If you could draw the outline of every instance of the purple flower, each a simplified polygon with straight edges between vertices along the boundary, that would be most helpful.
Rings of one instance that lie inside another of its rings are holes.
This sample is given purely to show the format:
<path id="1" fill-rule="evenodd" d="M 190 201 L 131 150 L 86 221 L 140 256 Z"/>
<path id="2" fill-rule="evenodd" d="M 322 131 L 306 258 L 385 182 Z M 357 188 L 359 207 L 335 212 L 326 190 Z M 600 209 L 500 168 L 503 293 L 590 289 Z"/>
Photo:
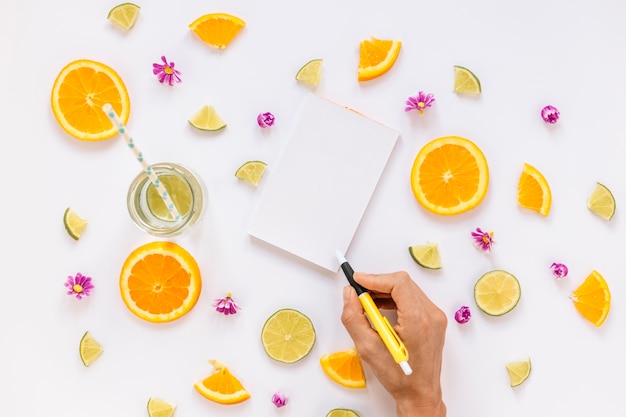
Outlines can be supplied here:
<path id="1" fill-rule="evenodd" d="M 455 313 L 455 319 L 458 323 L 462 324 L 466 323 L 470 320 L 471 316 L 471 312 L 468 306 L 461 306 Z"/>
<path id="2" fill-rule="evenodd" d="M 544 107 L 541 111 L 541 116 L 545 122 L 550 124 L 554 124 L 558 121 L 560 114 L 560 113 L 556 107 L 549 105 Z"/>
<path id="3" fill-rule="evenodd" d="M 566 277 L 568 273 L 568 269 L 566 265 L 561 263 L 552 263 L 551 267 L 550 268 L 555 278 L 560 279 Z"/>
<path id="4" fill-rule="evenodd" d="M 405 105 L 406 103 L 405 112 L 413 110 L 418 110 L 420 114 L 423 114 L 425 109 L 432 106 L 435 100 L 434 95 L 429 93 L 430 94 L 426 94 L 422 91 L 419 91 L 418 95 L 414 97 L 410 97 L 406 100 Z"/>
<path id="5" fill-rule="evenodd" d="M 78 300 L 81 300 L 83 296 L 90 296 L 91 291 L 95 286 L 91 283 L 92 279 L 89 277 L 83 276 L 80 272 L 74 277 L 68 276 L 67 280 L 64 285 L 68 288 L 67 295 L 75 295 Z"/>
<path id="6" fill-rule="evenodd" d="M 159 82 L 163 84 L 166 83 L 173 87 L 174 82 L 179 83 L 183 81 L 180 77 L 181 72 L 175 69 L 175 62 L 168 62 L 165 56 L 162 56 L 161 59 L 164 64 L 153 63 L 153 74 L 157 76 Z"/>
<path id="7" fill-rule="evenodd" d="M 270 127 L 274 124 L 275 120 L 275 118 L 273 114 L 269 112 L 264 112 L 266 113 L 260 113 L 257 118 L 258 125 L 262 128 L 266 128 Z"/>
<path id="8" fill-rule="evenodd" d="M 272 397 L 272 403 L 278 408 L 282 407 L 286 405 L 288 401 L 286 396 L 282 393 L 276 392 Z"/>
<path id="9" fill-rule="evenodd" d="M 214 300 L 213 307 L 215 307 L 217 312 L 222 313 L 225 315 L 236 314 L 238 310 L 242 308 L 232 299 L 232 294 L 229 292 L 225 298 L 219 298 Z"/>
<path id="10" fill-rule="evenodd" d="M 493 232 L 488 233 L 483 231 L 479 228 L 475 228 L 477 229 L 471 233 L 474 240 L 474 243 L 477 249 L 484 252 L 490 252 L 494 243 L 493 236 Z"/>

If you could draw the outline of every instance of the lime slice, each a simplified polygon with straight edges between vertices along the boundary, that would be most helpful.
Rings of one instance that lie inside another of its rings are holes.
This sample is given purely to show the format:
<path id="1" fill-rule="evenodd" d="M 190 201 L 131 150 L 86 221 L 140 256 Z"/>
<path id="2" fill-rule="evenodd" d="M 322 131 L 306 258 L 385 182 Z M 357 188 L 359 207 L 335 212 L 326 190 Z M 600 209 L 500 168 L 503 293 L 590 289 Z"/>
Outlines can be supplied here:
<path id="1" fill-rule="evenodd" d="M 253 161 L 249 161 L 240 166 L 235 173 L 235 175 L 238 179 L 246 181 L 256 186 L 259 184 L 264 172 L 267 165 L 265 162 L 255 160 Z"/>
<path id="2" fill-rule="evenodd" d="M 481 85 L 479 80 L 473 72 L 466 68 L 461 66 L 454 66 L 454 92 L 464 94 L 481 94 Z"/>
<path id="3" fill-rule="evenodd" d="M 158 175 L 160 180 L 169 194 L 171 199 L 182 218 L 189 213 L 192 205 L 192 192 L 188 183 L 183 179 L 175 175 Z M 148 208 L 153 215 L 161 220 L 172 221 L 172 218 L 166 205 L 156 189 L 151 183 L 148 187 L 146 196 Z"/>
<path id="4" fill-rule="evenodd" d="M 517 304 L 521 296 L 521 290 L 519 282 L 515 276 L 503 270 L 494 270 L 484 274 L 476 283 L 474 287 L 474 296 L 477 306 L 485 313 L 492 316 L 500 316 L 511 311 Z"/>
<path id="5" fill-rule="evenodd" d="M 520 361 L 512 362 L 506 364 L 506 368 L 509 374 L 510 382 L 511 387 L 515 387 L 521 385 L 529 377 L 531 370 L 531 361 L 529 357 L 525 359 Z"/>
<path id="6" fill-rule="evenodd" d="M 139 14 L 140 10 L 140 6 L 132 3 L 122 3 L 112 8 L 109 12 L 107 18 L 110 21 L 118 25 L 122 28 L 128 30 L 133 27 Z"/>
<path id="7" fill-rule="evenodd" d="M 204 105 L 201 109 L 196 112 L 188 121 L 193 127 L 200 130 L 209 131 L 215 131 L 220 130 L 226 127 L 226 123 L 217 113 L 214 107 L 210 105 Z"/>
<path id="8" fill-rule="evenodd" d="M 88 367 L 102 354 L 103 350 L 101 346 L 89 333 L 90 332 L 85 332 L 80 342 L 79 347 L 79 354 L 84 366 Z"/>
<path id="9" fill-rule="evenodd" d="M 356 411 L 349 409 L 340 408 L 336 408 L 331 410 L 327 413 L 326 417 L 359 417 L 359 415 Z"/>
<path id="10" fill-rule="evenodd" d="M 297 81 L 301 82 L 308 85 L 312 87 L 317 87 L 320 81 L 322 68 L 323 59 L 313 59 L 308 62 L 301 67 L 298 71 L 295 77 Z"/>
<path id="11" fill-rule="evenodd" d="M 261 332 L 261 336 L 262 344 L 268 356 L 277 361 L 284 363 L 293 363 L 298 361 L 308 355 L 314 345 L 316 338 L 315 330 L 311 321 L 307 316 L 296 310 L 292 309 L 281 309 L 276 312 L 266 320 Z"/>
<path id="12" fill-rule="evenodd" d="M 587 205 L 590 211 L 606 220 L 611 220 L 616 210 L 616 203 L 613 195 L 607 187 L 600 183 L 596 183 L 596 187 L 588 200 Z"/>
<path id="13" fill-rule="evenodd" d="M 63 220 L 65 228 L 68 233 L 74 240 L 78 240 L 84 231 L 87 225 L 87 221 L 75 213 L 71 208 L 67 208 L 64 213 Z"/>
<path id="14" fill-rule="evenodd" d="M 413 245 L 409 247 L 409 253 L 416 263 L 422 267 L 429 269 L 439 269 L 442 267 L 441 260 L 437 243 L 428 243 L 426 244 Z"/>
<path id="15" fill-rule="evenodd" d="M 149 398 L 147 405 L 147 408 L 149 417 L 173 417 L 176 406 L 175 405 L 160 399 L 156 398 Z"/>

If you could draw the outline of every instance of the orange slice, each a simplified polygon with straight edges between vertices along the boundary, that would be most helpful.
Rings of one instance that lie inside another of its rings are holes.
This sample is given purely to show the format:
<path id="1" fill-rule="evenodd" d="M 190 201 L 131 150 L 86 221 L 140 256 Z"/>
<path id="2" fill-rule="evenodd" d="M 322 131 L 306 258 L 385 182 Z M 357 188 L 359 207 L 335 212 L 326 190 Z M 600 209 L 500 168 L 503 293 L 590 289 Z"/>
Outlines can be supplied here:
<path id="1" fill-rule="evenodd" d="M 480 148 L 471 141 L 462 137 L 448 136 L 435 139 L 423 146 L 415 158 L 411 173 L 411 184 L 414 195 L 420 204 L 429 211 L 441 215 L 455 215 L 475 208 L 484 198 L 488 189 L 489 173 L 487 162 Z"/>
<path id="2" fill-rule="evenodd" d="M 552 200 L 550 187 L 544 176 L 535 168 L 525 162 L 518 184 L 518 204 L 522 207 L 536 211 L 545 216 L 549 214 Z"/>
<path id="3" fill-rule="evenodd" d="M 242 402 L 250 398 L 251 396 L 241 383 L 229 370 L 224 364 L 214 360 L 209 360 L 214 368 L 213 373 L 201 381 L 194 384 L 194 388 L 204 397 L 212 401 L 222 404 L 234 404 Z"/>
<path id="4" fill-rule="evenodd" d="M 577 310 L 588 320 L 595 325 L 599 327 L 603 324 L 609 312 L 610 308 L 611 295 L 607 283 L 601 274 L 594 270 L 574 292 L 571 297 Z"/>
<path id="5" fill-rule="evenodd" d="M 130 113 L 130 102 L 128 92 L 120 76 L 110 67 L 102 63 L 90 60 L 82 59 L 68 63 L 60 72 L 54 82 L 51 95 L 51 104 L 53 113 L 60 126 L 70 135 L 80 140 L 93 141 L 107 139 L 116 135 L 117 130 L 102 109 L 103 104 L 110 103 L 123 122 L 127 123 Z"/>
<path id="6" fill-rule="evenodd" d="M 199 36 L 202 41 L 216 48 L 224 49 L 241 30 L 245 26 L 245 22 L 241 19 L 232 15 L 224 13 L 209 13 L 198 18 L 188 26 L 194 33 Z"/>
<path id="7" fill-rule="evenodd" d="M 149 243 L 137 248 L 129 255 L 124 264 L 121 272 L 119 284 L 122 298 L 125 304 L 132 313 L 145 320 L 156 323 L 172 321 L 181 317 L 194 307 L 200 294 L 202 282 L 199 268 L 194 258 L 182 247 L 172 242 L 162 241 Z"/>
<path id="8" fill-rule="evenodd" d="M 379 77 L 389 71 L 396 61 L 401 49 L 401 41 L 395 40 L 381 40 L 371 37 L 370 39 L 361 41 L 360 46 L 360 57 L 358 69 L 358 81 L 367 81 Z"/>
<path id="9" fill-rule="evenodd" d="M 322 356 L 320 363 L 326 375 L 339 384 L 346 387 L 353 388 L 362 388 L 366 387 L 366 381 L 360 359 L 355 349 L 349 349 L 349 350 L 332 353 Z"/>

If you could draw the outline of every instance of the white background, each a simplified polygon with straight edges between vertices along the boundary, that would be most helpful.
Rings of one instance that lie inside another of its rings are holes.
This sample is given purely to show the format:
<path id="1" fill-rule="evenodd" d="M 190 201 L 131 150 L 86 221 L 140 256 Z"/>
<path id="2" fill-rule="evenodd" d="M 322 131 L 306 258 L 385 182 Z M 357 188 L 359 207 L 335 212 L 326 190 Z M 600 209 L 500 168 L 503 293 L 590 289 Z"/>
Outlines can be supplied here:
<path id="1" fill-rule="evenodd" d="M 246 227 L 265 185 L 250 188 L 232 175 L 240 164 L 254 158 L 268 162 L 268 179 L 307 88 L 294 82 L 295 73 L 308 59 L 324 58 L 323 79 L 317 92 L 358 110 L 400 131 L 401 136 L 347 255 L 356 269 L 372 272 L 407 270 L 449 317 L 442 381 L 449 416 L 626 415 L 621 380 L 626 372 L 624 326 L 626 318 L 624 191 L 625 124 L 624 53 L 626 5 L 620 0 L 420 1 L 323 0 L 309 3 L 271 0 L 144 2 L 137 24 L 128 34 L 114 28 L 105 17 L 116 1 L 1 1 L 0 163 L 3 168 L 1 205 L 3 247 L 0 286 L 0 376 L 3 416 L 145 416 L 146 400 L 153 395 L 178 404 L 176 416 L 323 416 L 333 407 L 355 408 L 365 417 L 393 415 L 393 402 L 366 367 L 367 389 L 346 390 L 325 377 L 317 361 L 323 354 L 353 346 L 340 321 L 343 278 L 251 241 Z M 48 102 L 53 81 L 64 64 L 79 58 L 95 59 L 116 68 L 129 89 L 133 109 L 128 126 L 150 161 L 180 162 L 200 173 L 211 195 L 206 216 L 194 233 L 174 240 L 196 256 L 205 283 L 197 306 L 184 318 L 164 326 L 145 322 L 130 314 L 119 297 L 118 276 L 126 256 L 135 248 L 154 239 L 134 227 L 126 211 L 126 189 L 140 168 L 120 138 L 90 144 L 65 135 L 54 119 Z M 446 219 L 428 213 L 413 199 L 408 180 L 414 156 L 427 141 L 444 135 L 461 135 L 481 146 L 488 160 L 491 176 L 487 197 L 476 210 Z M 310 355 L 295 365 L 276 364 L 264 354 L 259 337 L 263 321 L 278 308 L 297 308 L 313 319 L 318 339 Z M 472 301 L 473 284 L 485 271 L 503 267 L 520 279 L 523 295 L 517 309 L 505 316 L 492 319 L 479 312 Z M 600 329 L 580 317 L 568 296 L 594 268 L 606 278 L 613 296 L 611 313 Z M 232 407 L 215 404 L 198 395 L 192 385 L 210 373 L 212 357 L 226 363 L 252 394 L 250 401 Z M 365 84 L 356 82 L 359 41 L 372 36 L 403 41 L 400 57 L 389 73 Z M 203 14 L 221 10 L 245 19 L 247 26 L 225 51 L 214 51 L 194 37 L 187 25 Z M 516 186 L 524 161 L 540 169 L 553 191 L 553 209 L 547 218 L 517 207 Z M 588 212 L 585 201 L 599 180 L 614 192 L 619 208 L 609 224 Z M 452 65 L 470 67 L 482 80 L 483 94 L 475 100 L 452 93 Z M 213 104 L 229 126 L 215 135 L 194 131 L 186 121 L 203 104 Z M 428 241 L 439 242 L 444 267 L 439 271 L 424 271 L 411 260 L 407 246 Z M 106 349 L 94 366 L 85 369 L 77 355 L 78 341 L 87 329 Z M 94 295 L 80 302 L 65 295 L 64 280 L 80 271 L 94 279 Z M 176 63 L 184 82 L 173 87 L 160 85 L 150 71 L 162 54 Z M 533 360 L 533 373 L 523 386 L 510 389 L 504 364 L 528 356 Z M 79 242 L 68 238 L 61 217 L 68 205 L 90 221 Z M 438 101 L 423 115 L 404 112 L 404 100 L 420 90 L 434 93 Z M 474 250 L 469 233 L 476 227 L 495 232 L 496 247 L 491 257 Z M 230 291 L 244 309 L 234 317 L 215 314 L 210 303 Z M 562 117 L 556 126 L 545 125 L 538 113 L 547 103 L 560 108 Z M 473 309 L 472 321 L 462 327 L 452 320 L 454 311 L 464 303 Z M 571 274 L 560 282 L 552 278 L 549 267 L 554 260 L 568 264 Z M 277 123 L 264 131 L 255 124 L 258 112 L 274 112 Z M 269 400 L 277 389 L 286 393 L 290 404 L 277 410 Z"/>

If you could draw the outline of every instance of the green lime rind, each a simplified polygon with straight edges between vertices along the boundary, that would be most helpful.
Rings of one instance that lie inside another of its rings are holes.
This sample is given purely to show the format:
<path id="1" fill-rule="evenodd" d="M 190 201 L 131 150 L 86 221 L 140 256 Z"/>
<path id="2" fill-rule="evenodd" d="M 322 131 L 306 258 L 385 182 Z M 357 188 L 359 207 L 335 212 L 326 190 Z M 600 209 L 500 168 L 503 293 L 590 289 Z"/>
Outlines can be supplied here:
<path id="1" fill-rule="evenodd" d="M 442 263 L 437 243 L 427 243 L 425 244 L 413 245 L 408 248 L 410 254 L 414 261 L 420 266 L 427 269 L 437 270 L 442 268 Z"/>
<path id="2" fill-rule="evenodd" d="M 587 202 L 587 207 L 591 212 L 608 221 L 612 219 L 616 211 L 616 202 L 614 196 L 608 187 L 598 182 L 597 182 L 594 190 Z"/>
<path id="3" fill-rule="evenodd" d="M 261 331 L 261 339 L 262 345 L 267 355 L 271 358 L 279 362 L 288 364 L 298 362 L 310 353 L 316 341 L 316 334 L 314 326 L 309 317 L 297 310 L 289 308 L 285 308 L 277 311 L 270 316 L 265 322 Z"/>
<path id="4" fill-rule="evenodd" d="M 493 270 L 482 275 L 475 284 L 474 289 L 474 297 L 477 307 L 486 314 L 492 316 L 501 316 L 509 312 L 515 308 L 521 298 L 521 287 L 517 278 L 509 272 L 502 270 Z"/>
<path id="5" fill-rule="evenodd" d="M 509 375 L 510 383 L 510 387 L 515 387 L 519 386 L 527 380 L 532 370 L 531 358 L 527 358 L 524 360 L 514 362 L 510 362 L 506 364 L 506 368 Z"/>
<path id="6" fill-rule="evenodd" d="M 479 78 L 469 69 L 465 67 L 457 65 L 454 65 L 455 73 L 455 92 L 463 94 L 470 94 L 475 93 L 473 94 L 478 94 L 482 92 L 482 87 Z M 475 85 L 477 89 L 467 89 L 467 87 L 461 88 L 456 84 L 457 71 L 464 72 L 467 76 L 468 80 L 474 81 L 468 85 Z"/>
<path id="7" fill-rule="evenodd" d="M 344 408 L 335 408 L 331 410 L 326 414 L 326 417 L 360 417 L 360 416 L 355 410 Z"/>

